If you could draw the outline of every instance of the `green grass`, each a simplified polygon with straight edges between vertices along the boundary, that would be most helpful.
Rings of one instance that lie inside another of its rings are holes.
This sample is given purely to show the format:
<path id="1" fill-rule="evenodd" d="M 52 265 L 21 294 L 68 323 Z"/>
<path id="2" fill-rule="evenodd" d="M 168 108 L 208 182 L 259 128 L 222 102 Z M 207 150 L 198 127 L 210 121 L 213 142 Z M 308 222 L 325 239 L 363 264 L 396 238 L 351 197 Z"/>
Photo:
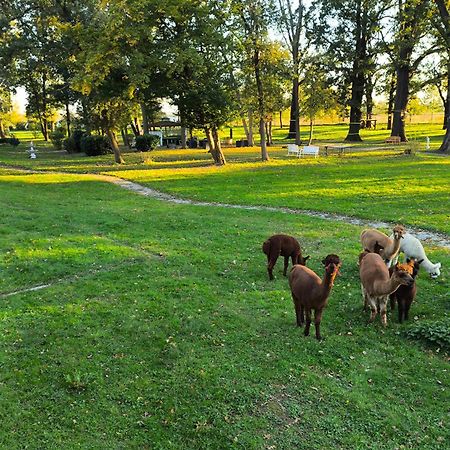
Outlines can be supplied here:
<path id="1" fill-rule="evenodd" d="M 426 245 L 429 258 L 443 263 L 442 276 L 434 281 L 421 272 L 418 280 L 419 292 L 408 322 L 399 326 L 391 313 L 386 331 L 378 321 L 368 326 L 362 307 L 357 265 L 360 227 L 288 214 L 169 204 L 142 197 L 87 175 L 24 174 L 12 168 L 0 170 L 0 206 L 3 212 L 0 233 L 0 294 L 45 284 L 51 287 L 0 298 L 0 448 L 130 448 L 179 449 L 216 448 L 383 449 L 404 448 L 445 449 L 450 438 L 448 422 L 448 356 L 445 349 L 406 337 L 415 324 L 448 321 L 448 304 L 450 251 Z M 222 169 L 188 166 L 207 162 L 204 152 L 158 151 L 144 167 L 133 153 L 123 175 L 187 197 L 243 203 L 304 206 L 385 219 L 402 211 L 401 219 L 447 232 L 442 212 L 448 211 L 448 197 L 439 196 L 448 189 L 448 159 L 431 156 L 399 157 L 390 152 L 362 154 L 309 161 L 287 160 L 282 149 L 270 164 L 258 163 L 255 148 L 242 151 L 229 151 L 234 163 Z M 328 253 L 338 253 L 343 260 L 342 275 L 336 281 L 322 323 L 323 343 L 306 337 L 294 325 L 294 310 L 280 260 L 276 266 L 274 283 L 268 280 L 261 243 L 276 231 L 295 235 L 311 258 L 310 267 L 321 274 L 320 260 Z M 95 172 L 118 169 L 106 157 L 96 160 L 54 153 L 43 148 L 38 161 L 21 160 L 21 154 L 0 147 L 2 163 L 53 170 Z M 339 185 L 338 193 L 330 192 L 332 180 Z M 426 211 L 417 211 L 418 205 L 428 205 Z M 364 182 L 369 195 L 362 195 Z"/>

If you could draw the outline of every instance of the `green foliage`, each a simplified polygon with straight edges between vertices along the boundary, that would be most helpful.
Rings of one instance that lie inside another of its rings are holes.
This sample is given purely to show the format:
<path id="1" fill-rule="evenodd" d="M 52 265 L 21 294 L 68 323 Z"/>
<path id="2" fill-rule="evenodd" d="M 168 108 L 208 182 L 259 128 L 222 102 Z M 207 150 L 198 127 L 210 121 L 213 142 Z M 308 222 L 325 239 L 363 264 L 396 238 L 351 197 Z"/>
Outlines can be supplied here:
<path id="1" fill-rule="evenodd" d="M 414 323 L 414 324 L 405 331 L 405 335 L 410 338 L 423 341 L 429 344 L 436 345 L 446 350 L 450 350 L 450 319 L 444 319 L 436 322 L 424 321 Z"/>
<path id="2" fill-rule="evenodd" d="M 63 142 L 65 138 L 65 133 L 62 129 L 58 129 L 48 134 L 55 149 L 60 150 L 63 148 Z"/>
<path id="3" fill-rule="evenodd" d="M 71 135 L 71 136 L 63 141 L 63 146 L 66 151 L 70 154 L 71 153 L 78 153 L 82 151 L 81 148 L 81 141 L 84 136 L 86 136 L 85 132 L 79 129 L 74 129 Z"/>
<path id="4" fill-rule="evenodd" d="M 105 136 L 92 135 L 90 136 L 85 136 L 81 138 L 80 148 L 82 152 L 86 153 L 87 156 L 95 156 L 107 154 L 112 153 L 112 148 L 111 150 L 110 144 L 108 140 Z"/>
<path id="5" fill-rule="evenodd" d="M 11 137 L 7 138 L 0 138 L 0 144 L 8 144 L 14 146 L 12 147 L 16 147 L 20 144 L 20 140 L 15 137 Z"/>
<path id="6" fill-rule="evenodd" d="M 143 152 L 156 149 L 157 146 L 159 145 L 160 139 L 158 136 L 149 134 L 143 134 L 145 135 L 136 136 L 135 141 L 136 150 Z"/>

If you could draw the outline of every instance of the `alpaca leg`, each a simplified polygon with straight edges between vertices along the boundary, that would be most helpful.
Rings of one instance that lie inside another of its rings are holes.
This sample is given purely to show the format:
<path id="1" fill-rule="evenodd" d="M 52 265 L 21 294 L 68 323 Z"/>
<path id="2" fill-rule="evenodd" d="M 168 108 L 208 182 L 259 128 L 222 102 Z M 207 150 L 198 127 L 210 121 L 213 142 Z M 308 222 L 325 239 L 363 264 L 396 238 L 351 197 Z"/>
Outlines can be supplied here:
<path id="1" fill-rule="evenodd" d="M 297 326 L 302 327 L 304 322 L 303 310 L 302 306 L 296 297 L 292 294 L 296 315 L 296 322 Z"/>
<path id="2" fill-rule="evenodd" d="M 314 318 L 315 322 L 316 338 L 317 340 L 321 340 L 322 338 L 320 332 L 320 326 L 322 315 L 322 310 L 318 311 L 317 309 L 315 312 L 315 316 Z"/>
<path id="3" fill-rule="evenodd" d="M 370 306 L 371 314 L 369 319 L 369 323 L 373 322 L 375 319 L 377 312 L 377 308 L 376 297 L 375 299 L 367 295 L 366 297 L 369 308 Z"/>
<path id="4" fill-rule="evenodd" d="M 287 270 L 289 262 L 289 256 L 285 256 L 284 259 L 284 268 L 283 275 L 286 276 L 287 274 Z"/>
<path id="5" fill-rule="evenodd" d="M 361 289 L 363 300 L 363 311 L 366 311 L 368 306 L 368 297 L 363 285 L 361 283 Z"/>
<path id="6" fill-rule="evenodd" d="M 380 310 L 381 322 L 385 328 L 387 325 L 387 301 L 388 297 L 386 296 L 382 296 L 384 297 L 380 297 Z"/>
<path id="7" fill-rule="evenodd" d="M 274 258 L 269 258 L 268 266 L 267 268 L 269 276 L 269 279 L 272 280 L 274 279 L 273 274 L 273 268 L 275 265 L 277 259 L 276 257 Z"/>
<path id="8" fill-rule="evenodd" d="M 405 301 L 404 310 L 404 320 L 408 320 L 409 312 L 411 304 L 412 303 L 406 302 Z"/>
<path id="9" fill-rule="evenodd" d="M 311 309 L 309 308 L 305 308 L 306 318 L 306 324 L 304 334 L 306 336 L 310 335 L 309 334 L 311 322 Z"/>
<path id="10" fill-rule="evenodd" d="M 396 302 L 396 298 L 395 293 L 390 295 L 390 305 L 391 311 L 395 310 Z"/>

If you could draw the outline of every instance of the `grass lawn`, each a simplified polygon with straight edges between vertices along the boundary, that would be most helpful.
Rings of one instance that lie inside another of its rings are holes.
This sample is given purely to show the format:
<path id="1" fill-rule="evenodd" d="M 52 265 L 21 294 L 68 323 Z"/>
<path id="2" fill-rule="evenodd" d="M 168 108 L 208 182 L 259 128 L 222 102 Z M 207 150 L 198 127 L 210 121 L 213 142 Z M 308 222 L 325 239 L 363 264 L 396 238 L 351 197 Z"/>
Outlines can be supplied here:
<path id="1" fill-rule="evenodd" d="M 94 159 L 51 152 L 42 145 L 38 161 L 27 161 L 19 151 L 0 147 L 0 160 L 11 168 L 0 169 L 0 206 L 3 212 L 0 234 L 0 395 L 0 448 L 120 448 L 183 449 L 216 448 L 383 449 L 405 448 L 446 449 L 450 438 L 448 423 L 449 386 L 448 348 L 407 338 L 419 325 L 448 324 L 450 251 L 436 247 L 426 247 L 430 260 L 443 262 L 442 276 L 434 281 L 421 272 L 418 279 L 419 293 L 409 322 L 399 326 L 391 313 L 386 331 L 377 323 L 366 325 L 368 314 L 363 313 L 357 266 L 359 227 L 307 217 L 278 213 L 168 204 L 143 197 L 83 174 L 50 174 L 51 170 L 94 172 L 117 170 L 109 156 Z M 210 164 L 204 151 L 156 151 L 143 167 L 141 154 L 126 154 L 127 164 L 119 174 L 186 197 L 240 203 L 278 205 L 324 210 L 420 225 L 448 233 L 448 159 L 424 154 L 411 158 L 395 155 L 394 151 L 307 160 L 286 159 L 281 148 L 269 164 L 258 163 L 255 149 L 235 150 L 226 155 L 234 162 L 223 168 L 189 166 Z M 321 274 L 320 260 L 328 253 L 338 253 L 344 263 L 322 322 L 323 342 L 304 337 L 294 325 L 294 310 L 280 259 L 276 265 L 274 283 L 268 280 L 261 244 L 271 233 L 284 232 L 296 236 L 311 259 L 310 267 Z M 50 173 L 24 175 L 14 169 L 16 165 L 44 169 Z M 46 284 L 48 288 L 9 295 L 4 294 Z"/>

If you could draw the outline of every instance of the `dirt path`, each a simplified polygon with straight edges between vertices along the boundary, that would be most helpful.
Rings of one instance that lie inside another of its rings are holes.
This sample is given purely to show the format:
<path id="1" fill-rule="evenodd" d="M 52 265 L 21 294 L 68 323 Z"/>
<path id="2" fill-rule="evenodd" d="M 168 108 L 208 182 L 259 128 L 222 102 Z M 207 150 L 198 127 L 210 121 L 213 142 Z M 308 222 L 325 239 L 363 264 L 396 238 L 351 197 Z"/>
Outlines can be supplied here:
<path id="1" fill-rule="evenodd" d="M 366 220 L 344 215 L 338 214 L 307 210 L 295 209 L 282 207 L 256 206 L 211 202 L 198 201 L 180 198 L 130 181 L 115 177 L 104 175 L 104 179 L 123 188 L 141 195 L 177 204 L 193 205 L 198 206 L 209 206 L 254 211 L 262 211 L 279 212 L 288 214 L 305 215 L 322 219 L 341 222 L 354 225 L 376 228 L 392 228 L 395 224 L 386 222 Z M 426 241 L 430 244 L 450 249 L 450 237 L 444 234 L 421 229 L 408 227 L 408 231 L 415 235 L 420 241 Z"/>

